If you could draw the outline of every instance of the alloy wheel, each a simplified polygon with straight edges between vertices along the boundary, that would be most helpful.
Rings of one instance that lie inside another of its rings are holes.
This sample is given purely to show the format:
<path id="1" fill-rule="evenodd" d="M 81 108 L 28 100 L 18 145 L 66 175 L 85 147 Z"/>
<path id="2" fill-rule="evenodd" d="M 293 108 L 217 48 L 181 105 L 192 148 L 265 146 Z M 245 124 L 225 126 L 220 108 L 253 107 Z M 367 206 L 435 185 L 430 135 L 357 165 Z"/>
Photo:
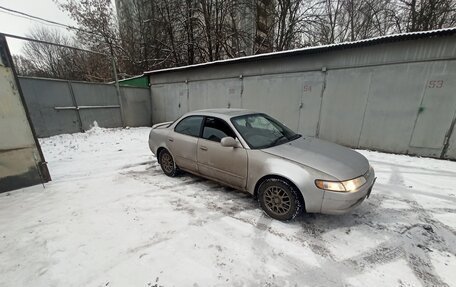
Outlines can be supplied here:
<path id="1" fill-rule="evenodd" d="M 285 215 L 290 211 L 291 205 L 291 199 L 287 192 L 282 188 L 278 186 L 269 186 L 264 192 L 264 202 L 267 208 L 273 213 L 279 216 Z"/>
<path id="2" fill-rule="evenodd" d="M 162 168 L 163 168 L 165 172 L 169 174 L 173 172 L 174 168 L 174 162 L 171 155 L 167 152 L 166 152 L 162 154 L 161 161 Z"/>

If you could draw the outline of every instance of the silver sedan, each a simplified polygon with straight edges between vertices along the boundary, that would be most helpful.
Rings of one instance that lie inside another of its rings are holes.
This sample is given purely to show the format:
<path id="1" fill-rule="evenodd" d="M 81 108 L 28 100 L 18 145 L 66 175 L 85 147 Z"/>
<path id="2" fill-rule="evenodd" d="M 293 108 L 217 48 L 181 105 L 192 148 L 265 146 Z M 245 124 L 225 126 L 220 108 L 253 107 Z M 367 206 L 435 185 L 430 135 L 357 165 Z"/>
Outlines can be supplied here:
<path id="1" fill-rule="evenodd" d="M 163 171 L 167 176 L 176 176 L 181 170 L 213 180 L 236 189 L 248 192 L 257 198 L 262 209 L 270 216 L 279 220 L 291 220 L 301 212 L 333 214 L 340 214 L 349 212 L 369 196 L 375 181 L 374 171 L 365 157 L 354 150 L 332 143 L 311 137 L 301 136 L 266 114 L 240 109 L 213 109 L 190 112 L 173 122 L 168 122 L 154 125 L 149 135 L 149 147 L 157 157 Z"/>

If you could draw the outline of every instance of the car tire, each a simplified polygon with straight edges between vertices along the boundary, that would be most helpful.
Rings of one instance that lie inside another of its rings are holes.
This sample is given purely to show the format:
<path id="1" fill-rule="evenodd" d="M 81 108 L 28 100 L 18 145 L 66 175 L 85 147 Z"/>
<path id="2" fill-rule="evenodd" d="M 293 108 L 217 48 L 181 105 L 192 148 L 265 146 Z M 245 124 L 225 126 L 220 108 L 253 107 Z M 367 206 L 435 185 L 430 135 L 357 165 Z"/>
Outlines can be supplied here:
<path id="1" fill-rule="evenodd" d="M 299 192 L 287 181 L 279 178 L 269 178 L 264 180 L 259 187 L 258 194 L 258 199 L 260 206 L 267 215 L 275 219 L 283 221 L 288 221 L 293 219 L 302 212 L 303 204 L 299 198 L 297 193 Z"/>
<path id="2" fill-rule="evenodd" d="M 165 149 L 163 149 L 159 154 L 159 162 L 162 170 L 167 176 L 174 177 L 178 175 L 179 171 L 178 167 L 177 167 L 171 154 Z"/>

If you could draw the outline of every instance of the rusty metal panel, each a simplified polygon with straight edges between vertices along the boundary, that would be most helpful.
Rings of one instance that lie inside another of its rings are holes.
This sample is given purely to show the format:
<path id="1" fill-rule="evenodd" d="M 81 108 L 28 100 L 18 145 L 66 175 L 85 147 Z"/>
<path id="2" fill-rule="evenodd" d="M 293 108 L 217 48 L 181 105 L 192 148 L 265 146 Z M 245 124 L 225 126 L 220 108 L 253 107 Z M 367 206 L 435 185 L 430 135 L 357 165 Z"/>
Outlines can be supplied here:
<path id="1" fill-rule="evenodd" d="M 320 137 L 337 143 L 357 148 L 360 135 L 368 96 L 371 79 L 371 68 L 363 69 L 350 69 L 327 71 L 326 86 L 322 102 L 319 133 Z"/>
<path id="2" fill-rule="evenodd" d="M 0 90 L 2 91 L 1 96 L 0 114 L 1 116 L 0 127 L 2 138 L 0 142 L 0 149 L 5 150 L 29 147 L 34 146 L 34 139 L 27 121 L 26 115 L 19 97 L 19 93 L 17 89 L 12 71 L 10 67 L 0 66 Z"/>
<path id="3" fill-rule="evenodd" d="M 1 136 L 0 147 L 1 150 L 7 150 L 27 147 L 28 148 L 34 146 L 34 139 L 29 126 L 26 115 L 21 102 L 18 89 L 17 89 L 13 73 L 11 67 L 0 66 L 0 89 L 1 93 L 0 106 L 0 132 Z"/>
<path id="4" fill-rule="evenodd" d="M 21 90 L 13 70 L 11 57 L 8 50 L 5 38 L 0 35 L 0 133 L 2 136 L 0 142 L 0 193 L 18 188 L 36 184 L 50 180 L 50 176 L 29 118 L 27 115 L 27 108 L 21 94 Z"/>
<path id="5" fill-rule="evenodd" d="M 194 110 L 212 108 L 237 108 L 241 107 L 241 97 L 242 79 L 222 79 L 224 80 L 219 80 L 197 81 L 188 83 L 189 93 L 189 110 Z"/>

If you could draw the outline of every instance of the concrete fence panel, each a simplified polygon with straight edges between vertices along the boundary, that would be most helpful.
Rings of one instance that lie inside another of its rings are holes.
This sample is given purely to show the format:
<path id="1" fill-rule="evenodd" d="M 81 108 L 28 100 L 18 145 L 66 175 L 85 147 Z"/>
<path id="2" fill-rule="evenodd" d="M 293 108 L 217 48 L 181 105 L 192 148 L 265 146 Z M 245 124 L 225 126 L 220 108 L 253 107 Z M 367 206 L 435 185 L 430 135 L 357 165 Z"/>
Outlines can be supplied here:
<path id="1" fill-rule="evenodd" d="M 76 101 L 81 109 L 79 111 L 82 123 L 83 130 L 87 130 L 91 128 L 96 120 L 98 126 L 109 128 L 122 126 L 122 120 L 119 99 L 116 92 L 116 88 L 112 85 L 102 84 L 73 82 L 72 85 L 73 90 Z"/>
<path id="2" fill-rule="evenodd" d="M 120 87 L 120 102 L 115 86 L 111 84 L 79 82 L 51 79 L 20 77 L 19 79 L 30 114 L 38 137 L 46 137 L 58 134 L 80 132 L 90 129 L 96 121 L 100 127 L 145 126 L 150 126 L 152 119 L 150 90 L 146 88 Z"/>
<path id="3" fill-rule="evenodd" d="M 28 108 L 29 106 L 30 115 L 35 127 L 36 132 L 39 137 L 46 137 L 64 133 L 72 133 L 81 131 L 76 110 L 56 110 L 55 107 L 68 107 L 75 106 L 72 97 L 70 84 L 66 81 L 62 81 L 28 78 L 19 78 L 19 80 Z"/>

